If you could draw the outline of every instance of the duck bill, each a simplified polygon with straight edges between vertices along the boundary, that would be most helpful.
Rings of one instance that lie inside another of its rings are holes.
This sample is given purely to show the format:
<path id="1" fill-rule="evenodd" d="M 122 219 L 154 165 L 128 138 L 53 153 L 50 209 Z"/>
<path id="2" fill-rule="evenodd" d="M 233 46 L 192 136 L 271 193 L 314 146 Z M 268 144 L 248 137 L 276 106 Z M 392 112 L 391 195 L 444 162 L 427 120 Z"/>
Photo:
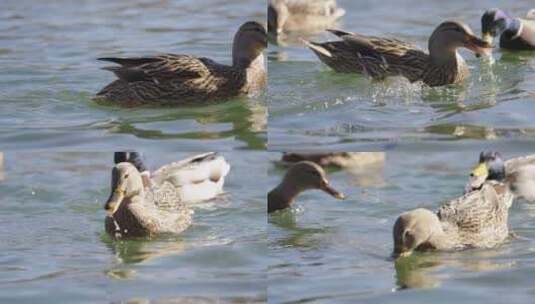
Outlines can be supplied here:
<path id="1" fill-rule="evenodd" d="M 475 53 L 477 57 L 479 57 L 483 55 L 488 56 L 490 56 L 493 47 L 492 44 L 485 41 L 473 35 L 467 35 L 465 39 L 465 47 Z"/>
<path id="2" fill-rule="evenodd" d="M 345 195 L 342 193 L 338 191 L 329 185 L 328 181 L 324 180 L 323 180 L 320 186 L 320 189 L 337 199 L 343 200 L 344 198 L 345 200 Z"/>
<path id="3" fill-rule="evenodd" d="M 486 43 L 490 45 L 492 45 L 494 39 L 493 35 L 489 32 L 485 32 L 487 33 L 482 33 L 482 40 Z"/>
<path id="4" fill-rule="evenodd" d="M 468 193 L 472 191 L 480 189 L 486 180 L 487 180 L 489 173 L 487 166 L 485 163 L 481 163 L 473 169 L 470 175 L 469 181 L 465 187 L 465 193 Z"/>
<path id="5" fill-rule="evenodd" d="M 105 205 L 105 209 L 107 213 L 110 217 L 114 215 L 114 213 L 118 210 L 120 205 L 124 198 L 124 191 L 119 190 L 121 189 L 116 189 L 110 196 L 108 200 Z"/>

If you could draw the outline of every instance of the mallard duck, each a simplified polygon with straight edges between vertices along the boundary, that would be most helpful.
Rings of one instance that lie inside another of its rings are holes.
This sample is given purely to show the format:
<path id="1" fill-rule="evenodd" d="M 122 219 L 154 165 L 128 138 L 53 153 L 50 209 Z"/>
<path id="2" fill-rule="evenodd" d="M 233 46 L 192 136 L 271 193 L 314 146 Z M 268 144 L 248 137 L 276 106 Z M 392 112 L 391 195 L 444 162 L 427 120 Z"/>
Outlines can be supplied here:
<path id="1" fill-rule="evenodd" d="M 470 192 L 479 189 L 487 181 L 496 181 L 506 183 L 514 194 L 516 198 L 522 198 L 531 202 L 535 201 L 535 155 L 531 155 L 523 157 L 519 157 L 504 161 L 500 153 L 493 151 L 483 151 L 480 155 L 478 164 L 471 172 L 469 181 L 466 186 L 466 192 Z"/>
<path id="2" fill-rule="evenodd" d="M 329 194 L 337 199 L 344 199 L 344 195 L 330 186 L 324 171 L 319 165 L 309 161 L 303 161 L 295 164 L 289 168 L 282 181 L 280 184 L 268 193 L 268 213 L 270 213 L 290 207 L 295 198 L 302 192 L 311 189 L 319 189 Z"/>
<path id="3" fill-rule="evenodd" d="M 486 181 L 480 189 L 469 193 L 444 205 L 435 213 L 427 209 L 420 208 L 401 214 L 396 221 L 393 230 L 394 249 L 392 254 L 395 258 L 409 255 L 414 251 L 441 250 L 458 250 L 472 248 L 490 248 L 500 244 L 509 236 L 508 223 L 508 212 L 513 200 L 513 195 L 506 184 L 496 181 Z"/>
<path id="4" fill-rule="evenodd" d="M 382 164 L 385 160 L 385 152 L 342 152 L 320 153 L 299 153 L 293 152 L 291 153 L 283 153 L 282 161 L 288 163 L 293 163 L 301 161 L 311 161 L 323 167 L 327 167 L 332 166 L 342 168 L 360 167 L 375 164 Z"/>
<path id="5" fill-rule="evenodd" d="M 428 46 L 429 54 L 412 45 L 396 39 L 383 38 L 335 30 L 328 30 L 343 40 L 321 43 L 303 40 L 305 44 L 318 56 L 320 60 L 338 72 L 362 73 L 380 81 L 388 76 L 403 76 L 411 82 L 421 81 L 430 86 L 439 86 L 458 83 L 464 80 L 469 74 L 469 70 L 465 62 L 456 50 L 462 46 L 476 53 L 486 53 L 492 46 L 474 35 L 471 29 L 465 24 L 455 21 L 447 21 L 440 24 L 430 36 Z"/>
<path id="6" fill-rule="evenodd" d="M 106 219 L 106 231 L 117 237 L 132 237 L 149 236 L 160 233 L 179 233 L 188 227 L 191 222 L 190 204 L 210 199 L 222 192 L 225 177 L 230 168 L 223 158 L 214 153 L 205 153 L 163 166 L 152 173 L 148 187 L 144 184 L 140 173 L 135 164 L 140 168 L 144 167 L 140 161 L 131 155 L 127 157 L 126 162 L 117 163 L 112 171 L 112 192 L 105 206 L 108 215 Z"/>
<path id="7" fill-rule="evenodd" d="M 506 13 L 499 9 L 486 10 L 481 19 L 482 31 L 482 37 L 487 43 L 492 44 L 494 37 L 500 36 L 500 40 L 499 44 L 501 48 L 512 50 L 535 50 L 535 10 L 530 10 L 525 18 L 515 18 L 511 17 Z"/>
<path id="8" fill-rule="evenodd" d="M 331 26 L 341 17 L 345 14 L 345 10 L 337 6 L 336 0 L 270 0 L 268 3 L 268 33 L 278 36 L 285 32 L 314 32 L 321 31 Z"/>
<path id="9" fill-rule="evenodd" d="M 103 69 L 111 71 L 119 78 L 102 89 L 95 97 L 96 102 L 113 102 L 125 106 L 133 106 L 147 104 L 162 104 L 173 105 L 196 104 L 217 99 L 223 99 L 241 95 L 249 95 L 258 92 L 265 87 L 267 77 L 265 68 L 263 52 L 267 45 L 267 37 L 265 29 L 260 23 L 250 21 L 242 25 L 234 37 L 233 48 L 233 61 L 231 66 L 218 63 L 208 58 L 185 55 L 165 54 L 152 57 L 124 58 L 117 58 L 107 57 L 98 59 L 119 64 L 119 66 L 106 67 Z"/>

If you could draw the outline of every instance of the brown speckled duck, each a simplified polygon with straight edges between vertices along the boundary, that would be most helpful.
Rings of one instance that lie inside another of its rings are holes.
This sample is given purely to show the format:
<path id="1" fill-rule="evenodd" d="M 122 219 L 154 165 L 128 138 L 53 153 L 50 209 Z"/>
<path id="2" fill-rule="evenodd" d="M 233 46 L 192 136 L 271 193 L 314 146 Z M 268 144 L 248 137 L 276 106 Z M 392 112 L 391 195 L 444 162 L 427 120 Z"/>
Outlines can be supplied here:
<path id="1" fill-rule="evenodd" d="M 499 44 L 501 48 L 511 50 L 535 50 L 535 10 L 530 10 L 527 14 L 525 18 L 515 18 L 511 17 L 500 9 L 492 9 L 486 11 L 481 18 L 482 30 L 482 35 L 484 40 L 491 44 L 494 38 L 495 37 L 500 36 L 500 40 Z"/>
<path id="2" fill-rule="evenodd" d="M 393 230 L 393 236 L 394 244 L 393 257 L 409 256 L 413 251 L 444 250 L 448 251 L 475 248 L 491 248 L 504 242 L 509 235 L 508 222 L 508 212 L 514 197 L 507 185 L 497 181 L 486 181 L 479 190 L 473 191 L 440 207 L 436 213 L 426 209 L 420 208 L 401 214 L 396 221 Z"/>
<path id="3" fill-rule="evenodd" d="M 337 6 L 336 0 L 269 0 L 268 5 L 268 32 L 272 35 L 278 36 L 284 33 L 293 32 L 317 32 L 333 26 L 336 21 L 345 14 L 345 10 Z"/>
<path id="4" fill-rule="evenodd" d="M 280 184 L 268 193 L 268 213 L 270 213 L 290 207 L 295 198 L 302 192 L 311 189 L 319 189 L 338 199 L 344 199 L 345 196 L 330 186 L 324 171 L 319 165 L 309 161 L 303 161 L 295 164 L 289 168 L 282 181 Z"/>
<path id="5" fill-rule="evenodd" d="M 383 79 L 389 76 L 403 76 L 411 82 L 421 81 L 430 86 L 439 86 L 458 83 L 464 80 L 469 74 L 468 68 L 462 57 L 458 54 L 457 48 L 464 47 L 478 53 L 487 53 L 492 46 L 474 35 L 471 29 L 465 24 L 455 21 L 447 21 L 440 24 L 430 36 L 428 46 L 429 54 L 408 43 L 395 39 L 375 37 L 335 30 L 328 30 L 343 40 L 321 43 L 303 41 L 319 58 L 323 62 L 338 72 L 357 73 L 362 73 L 379 80 Z"/>
<path id="6" fill-rule="evenodd" d="M 249 21 L 240 27 L 234 38 L 232 54 L 233 58 L 232 65 L 224 65 L 207 58 L 184 55 L 167 54 L 151 57 L 127 58 L 99 58 L 99 60 L 109 61 L 120 65 L 103 68 L 112 72 L 119 78 L 105 87 L 96 95 L 95 100 L 102 103 L 109 102 L 115 103 L 125 106 L 134 106 L 147 104 L 160 105 L 175 105 L 194 104 L 237 96 L 255 94 L 264 88 L 267 80 L 263 52 L 267 45 L 267 37 L 265 29 L 260 23 Z"/>
<path id="7" fill-rule="evenodd" d="M 320 153 L 309 153 L 287 152 L 283 154 L 281 161 L 285 163 L 295 163 L 301 161 L 311 161 L 323 167 L 327 167 L 331 166 L 341 168 L 361 167 L 376 164 L 384 164 L 386 156 L 384 152 L 342 152 Z"/>
<path id="8" fill-rule="evenodd" d="M 148 182 L 143 180 L 141 171 L 148 171 L 137 154 L 122 152 L 117 152 L 114 159 L 123 161 L 116 164 L 112 171 L 112 177 L 111 194 L 105 206 L 108 215 L 105 222 L 106 231 L 117 238 L 140 237 L 150 236 L 161 233 L 180 233 L 190 225 L 192 212 L 189 207 L 196 203 L 214 198 L 222 192 L 225 178 L 231 168 L 223 157 L 213 153 L 204 153 L 165 165 L 152 173 Z"/>

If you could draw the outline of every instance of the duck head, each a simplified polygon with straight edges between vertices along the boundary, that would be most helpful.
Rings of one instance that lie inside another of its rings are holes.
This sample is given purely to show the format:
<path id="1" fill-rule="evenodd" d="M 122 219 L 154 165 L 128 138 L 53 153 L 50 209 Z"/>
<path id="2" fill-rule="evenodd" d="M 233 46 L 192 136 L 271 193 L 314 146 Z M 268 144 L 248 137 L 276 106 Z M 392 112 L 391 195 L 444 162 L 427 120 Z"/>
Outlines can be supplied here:
<path id="1" fill-rule="evenodd" d="M 331 187 L 324 170 L 318 164 L 308 161 L 301 161 L 292 166 L 287 172 L 283 180 L 283 184 L 287 185 L 295 189 L 297 193 L 311 189 L 319 189 L 338 199 L 343 199 L 345 198 L 344 194 Z"/>
<path id="2" fill-rule="evenodd" d="M 105 209 L 110 217 L 117 211 L 124 200 L 129 199 L 136 195 L 143 194 L 143 184 L 141 176 L 135 166 L 127 162 L 123 162 L 116 165 L 112 170 L 111 193 L 105 205 Z"/>
<path id="3" fill-rule="evenodd" d="M 474 35 L 471 29 L 464 23 L 456 21 L 447 21 L 440 24 L 434 31 L 429 39 L 429 45 L 428 45 L 431 58 L 439 62 L 449 59 L 453 55 L 455 55 L 456 49 L 462 47 L 469 49 L 478 55 L 484 54 L 488 54 L 492 48 L 492 45 Z"/>
<path id="4" fill-rule="evenodd" d="M 396 258 L 408 256 L 415 250 L 423 250 L 428 248 L 432 248 L 431 244 L 433 238 L 443 234 L 442 226 L 436 214 L 426 209 L 421 208 L 403 213 L 398 217 L 394 225 L 393 232 L 394 249 L 392 254 L 392 258 Z"/>
<path id="5" fill-rule="evenodd" d="M 264 26 L 257 22 L 253 21 L 249 21 L 241 25 L 234 37 L 233 46 L 233 65 L 235 66 L 248 67 L 256 58 L 260 56 L 267 47 L 267 34 Z"/>
<path id="6" fill-rule="evenodd" d="M 482 34 L 483 40 L 490 44 L 492 44 L 494 38 L 502 34 L 506 30 L 510 28 L 514 24 L 514 19 L 507 15 L 506 13 L 499 9 L 490 9 L 483 14 L 481 18 L 481 22 Z"/>
<path id="7" fill-rule="evenodd" d="M 474 190 L 480 189 L 484 182 L 488 180 L 500 181 L 501 182 L 506 179 L 505 163 L 500 153 L 493 151 L 484 151 L 480 153 L 478 165 L 471 171 L 469 181 L 466 187 L 466 192 L 470 192 Z"/>

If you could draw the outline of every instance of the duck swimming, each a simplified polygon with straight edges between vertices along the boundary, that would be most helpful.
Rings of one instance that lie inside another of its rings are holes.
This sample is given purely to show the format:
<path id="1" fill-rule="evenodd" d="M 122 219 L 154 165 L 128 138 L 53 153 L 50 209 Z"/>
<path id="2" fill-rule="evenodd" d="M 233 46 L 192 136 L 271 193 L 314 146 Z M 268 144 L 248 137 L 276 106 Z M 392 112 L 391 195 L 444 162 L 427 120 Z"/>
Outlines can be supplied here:
<path id="1" fill-rule="evenodd" d="M 320 60 L 337 72 L 365 74 L 378 81 L 390 76 L 403 76 L 411 82 L 421 81 L 432 87 L 458 83 L 462 82 L 469 74 L 469 70 L 463 58 L 458 54 L 457 49 L 463 47 L 477 53 L 487 53 L 493 46 L 475 36 L 470 28 L 462 22 L 452 21 L 445 21 L 438 26 L 429 38 L 428 46 L 429 54 L 410 44 L 396 39 L 371 36 L 335 30 L 327 30 L 343 40 L 319 43 L 302 40 L 317 55 Z"/>
<path id="2" fill-rule="evenodd" d="M 343 199 L 346 197 L 340 192 L 331 187 L 324 171 L 319 165 L 309 161 L 301 161 L 289 168 L 282 181 L 280 184 L 268 193 L 268 213 L 270 213 L 290 207 L 294 200 L 301 192 L 312 189 L 319 189 L 338 199 Z"/>
<path id="3" fill-rule="evenodd" d="M 118 78 L 98 92 L 94 100 L 101 103 L 110 102 L 125 106 L 154 105 L 174 105 L 197 104 L 218 99 L 224 99 L 237 96 L 256 94 L 265 87 L 267 80 L 263 52 L 267 45 L 267 35 L 264 27 L 259 23 L 251 21 L 243 24 L 234 37 L 232 57 L 232 65 L 224 65 L 207 58 L 188 55 L 165 54 L 152 57 L 122 58 L 106 57 L 98 60 L 113 62 L 119 65 L 103 68 L 114 73 Z"/>
<path id="4" fill-rule="evenodd" d="M 295 163 L 301 161 L 311 161 L 323 167 L 327 167 L 331 166 L 341 168 L 360 167 L 375 164 L 384 164 L 386 156 L 384 152 L 342 152 L 320 153 L 309 153 L 285 152 L 282 157 L 282 161 L 286 163 Z"/>
<path id="5" fill-rule="evenodd" d="M 334 25 L 336 21 L 345 14 L 345 10 L 337 6 L 336 0 L 269 0 L 268 5 L 268 33 L 275 36 L 290 32 L 315 32 L 324 30 Z"/>
<path id="6" fill-rule="evenodd" d="M 211 199 L 222 192 L 225 177 L 229 171 L 230 167 L 223 158 L 214 153 L 207 153 L 195 156 L 163 166 L 151 174 L 149 186 L 145 185 L 138 168 L 146 168 L 138 154 L 134 152 L 118 152 L 115 156 L 116 162 L 123 159 L 127 161 L 117 163 L 112 171 L 112 190 L 109 198 L 105 205 L 108 215 L 105 222 L 106 231 L 110 234 L 120 238 L 150 236 L 161 233 L 179 233 L 186 229 L 191 223 L 191 211 L 190 206 L 194 203 Z"/>
<path id="7" fill-rule="evenodd" d="M 105 220 L 105 228 L 108 233 L 116 238 L 143 237 L 150 237 L 156 234 L 167 233 L 179 234 L 192 224 L 192 210 L 177 197 L 174 187 L 169 183 L 156 187 L 152 187 L 146 191 L 139 173 L 135 166 L 128 162 L 123 162 L 116 165 L 112 171 L 112 177 L 111 194 L 104 207 L 108 214 Z"/>
<path id="8" fill-rule="evenodd" d="M 500 36 L 499 44 L 501 48 L 511 50 L 535 50 L 535 9 L 528 12 L 525 18 L 517 18 L 511 17 L 506 13 L 499 9 L 490 9 L 485 12 L 481 18 L 482 34 L 483 38 L 487 43 L 492 44 L 494 37 Z"/>
<path id="9" fill-rule="evenodd" d="M 401 214 L 396 221 L 393 230 L 393 236 L 394 244 L 393 257 L 397 257 L 410 255 L 414 251 L 441 250 L 459 250 L 471 248 L 492 248 L 504 242 L 509 235 L 508 220 L 508 211 L 514 199 L 514 195 L 508 184 L 498 180 L 486 180 L 479 188 L 445 204 L 435 213 L 429 210 L 421 208 L 406 212 Z"/>

